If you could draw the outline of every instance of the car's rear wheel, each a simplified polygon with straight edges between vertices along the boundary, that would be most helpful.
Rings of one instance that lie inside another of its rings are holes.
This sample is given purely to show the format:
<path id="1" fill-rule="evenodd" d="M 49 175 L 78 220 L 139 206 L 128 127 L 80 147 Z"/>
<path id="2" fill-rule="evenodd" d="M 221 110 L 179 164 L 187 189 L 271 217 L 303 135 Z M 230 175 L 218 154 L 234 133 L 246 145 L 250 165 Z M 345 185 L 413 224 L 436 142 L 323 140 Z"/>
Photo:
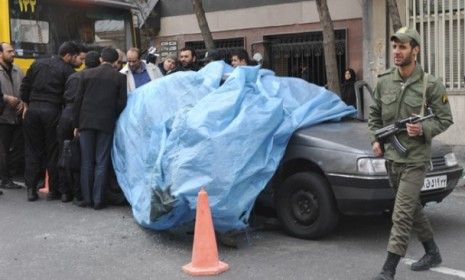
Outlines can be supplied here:
<path id="1" fill-rule="evenodd" d="M 320 237 L 328 234 L 337 226 L 339 214 L 336 207 L 335 200 L 327 182 L 321 175 L 311 172 L 302 172 L 289 176 L 276 191 L 276 206 L 277 214 L 286 231 L 291 235 L 301 238 L 311 239 Z"/>

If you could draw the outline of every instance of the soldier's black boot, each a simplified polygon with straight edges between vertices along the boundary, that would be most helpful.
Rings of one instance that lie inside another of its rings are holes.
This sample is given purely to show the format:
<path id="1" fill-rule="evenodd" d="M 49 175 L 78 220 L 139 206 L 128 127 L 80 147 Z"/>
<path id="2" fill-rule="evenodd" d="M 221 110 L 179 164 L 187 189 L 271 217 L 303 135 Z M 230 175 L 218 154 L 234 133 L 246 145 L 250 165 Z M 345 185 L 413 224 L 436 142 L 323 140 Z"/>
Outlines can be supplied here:
<path id="1" fill-rule="evenodd" d="M 425 250 L 425 254 L 420 260 L 416 262 L 411 265 L 411 270 L 416 271 L 422 271 L 430 269 L 430 268 L 438 266 L 442 261 L 442 259 L 438 248 L 433 239 L 432 239 L 422 243 Z"/>
<path id="2" fill-rule="evenodd" d="M 372 280 L 394 280 L 394 276 L 396 271 L 396 268 L 400 260 L 401 256 L 390 252 L 388 252 L 388 255 L 386 260 L 383 266 L 382 271 Z"/>
<path id="3" fill-rule="evenodd" d="M 27 197 L 28 201 L 36 201 L 38 199 L 38 195 L 36 189 L 34 188 L 27 188 Z"/>

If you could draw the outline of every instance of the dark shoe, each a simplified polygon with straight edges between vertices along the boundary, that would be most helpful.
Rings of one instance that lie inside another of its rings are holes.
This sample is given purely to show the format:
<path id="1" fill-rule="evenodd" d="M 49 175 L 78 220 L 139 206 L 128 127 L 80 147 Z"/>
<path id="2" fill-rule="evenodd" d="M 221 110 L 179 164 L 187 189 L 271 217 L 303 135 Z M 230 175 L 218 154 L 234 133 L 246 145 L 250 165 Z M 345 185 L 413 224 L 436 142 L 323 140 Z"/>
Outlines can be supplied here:
<path id="1" fill-rule="evenodd" d="M 47 202 L 48 201 L 57 200 L 61 198 L 61 197 L 60 193 L 59 193 L 55 191 L 49 191 L 49 192 L 46 197 Z"/>
<path id="2" fill-rule="evenodd" d="M 27 197 L 28 201 L 36 201 L 38 199 L 38 195 L 36 190 L 32 188 L 27 188 Z"/>
<path id="3" fill-rule="evenodd" d="M 80 199 L 76 197 L 73 200 L 73 204 L 80 207 L 86 207 L 88 206 L 86 202 L 82 199 Z"/>
<path id="4" fill-rule="evenodd" d="M 383 266 L 382 271 L 372 280 L 393 280 L 396 270 L 396 268 L 400 260 L 401 256 L 390 252 L 388 252 L 388 255 L 386 260 Z"/>
<path id="5" fill-rule="evenodd" d="M 418 261 L 412 264 L 411 266 L 411 270 L 416 271 L 421 271 L 428 270 L 433 267 L 435 267 L 442 263 L 442 259 L 438 248 L 433 239 L 427 241 L 422 243 L 425 249 L 426 254 Z"/>
<path id="6" fill-rule="evenodd" d="M 376 277 L 372 279 L 375 280 L 394 280 L 394 274 L 390 274 L 392 273 L 388 271 L 382 271 L 381 273 L 376 276 Z"/>
<path id="7" fill-rule="evenodd" d="M 76 198 L 73 199 L 73 204 L 79 207 L 83 207 L 82 208 L 89 206 L 89 204 L 84 201 L 84 200 Z"/>
<path id="8" fill-rule="evenodd" d="M 61 193 L 61 201 L 64 203 L 71 202 L 73 198 L 72 199 L 72 195 L 67 193 L 63 193 L 62 195 Z"/>
<path id="9" fill-rule="evenodd" d="M 4 194 L 3 193 L 0 189 L 0 195 Z"/>
<path id="10" fill-rule="evenodd" d="M 93 209 L 96 210 L 100 210 L 106 208 L 106 205 L 103 203 L 98 203 L 94 205 Z"/>
<path id="11" fill-rule="evenodd" d="M 232 236 L 231 236 L 224 234 L 219 234 L 218 237 L 218 242 L 224 246 L 232 248 L 238 248 L 238 246 L 237 239 Z"/>
<path id="12" fill-rule="evenodd" d="M 10 180 L 8 180 L 4 181 L 6 180 L 2 181 L 1 186 L 0 184 L 0 188 L 5 189 L 21 189 L 22 187 L 22 186 L 17 184 Z"/>

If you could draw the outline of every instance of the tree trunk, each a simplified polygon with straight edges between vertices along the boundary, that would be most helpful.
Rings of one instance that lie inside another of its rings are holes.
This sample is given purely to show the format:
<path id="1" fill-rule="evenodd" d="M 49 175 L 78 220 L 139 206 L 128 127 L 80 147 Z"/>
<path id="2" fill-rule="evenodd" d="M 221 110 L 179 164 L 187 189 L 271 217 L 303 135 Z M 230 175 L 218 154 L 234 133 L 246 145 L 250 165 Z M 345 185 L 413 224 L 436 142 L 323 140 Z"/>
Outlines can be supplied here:
<path id="1" fill-rule="evenodd" d="M 336 53 L 335 38 L 333 24 L 329 11 L 326 0 L 316 0 L 317 7 L 319 16 L 323 31 L 323 41 L 326 69 L 327 83 L 328 89 L 340 95 L 340 83 L 338 70 L 337 66 Z"/>
<path id="2" fill-rule="evenodd" d="M 209 28 L 202 2 L 202 0 L 192 0 L 193 8 L 194 12 L 195 12 L 200 30 L 208 52 L 212 50 L 216 48 L 215 47 L 211 32 Z"/>
<path id="3" fill-rule="evenodd" d="M 399 13 L 396 0 L 387 0 L 389 14 L 392 22 L 392 26 L 394 31 L 395 32 L 402 27 L 402 23 L 401 22 Z"/>

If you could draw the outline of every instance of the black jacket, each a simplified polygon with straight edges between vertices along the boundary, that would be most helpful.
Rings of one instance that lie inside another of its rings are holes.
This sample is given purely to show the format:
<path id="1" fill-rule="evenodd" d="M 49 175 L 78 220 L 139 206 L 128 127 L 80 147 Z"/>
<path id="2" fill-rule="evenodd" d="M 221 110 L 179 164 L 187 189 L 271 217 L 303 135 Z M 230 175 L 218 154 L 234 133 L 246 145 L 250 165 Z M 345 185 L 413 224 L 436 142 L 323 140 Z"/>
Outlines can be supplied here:
<path id="1" fill-rule="evenodd" d="M 185 66 L 179 65 L 176 69 L 176 71 L 199 71 L 200 69 L 200 68 L 196 62 L 192 62 L 194 63 L 189 64 L 184 67 Z"/>
<path id="2" fill-rule="evenodd" d="M 341 85 L 341 98 L 347 105 L 351 105 L 355 107 L 356 107 L 356 100 L 355 89 L 354 87 L 355 81 L 347 81 Z"/>
<path id="3" fill-rule="evenodd" d="M 65 119 L 70 122 L 70 126 L 73 126 L 72 122 L 74 115 L 74 103 L 78 88 L 80 79 L 82 74 L 86 69 L 83 70 L 75 73 L 71 74 L 65 84 L 65 91 L 63 97 L 64 103 L 64 107 L 60 118 Z"/>
<path id="4" fill-rule="evenodd" d="M 103 63 L 102 65 L 82 72 L 80 79 L 74 106 L 74 127 L 81 129 L 93 129 L 109 133 L 113 133 L 116 121 L 119 115 L 126 105 L 127 97 L 127 93 L 126 76 L 120 73 L 108 63 Z"/>
<path id="5" fill-rule="evenodd" d="M 72 65 L 66 62 L 60 57 L 55 57 L 37 60 L 34 62 L 28 70 L 23 80 L 20 88 L 21 98 L 24 102 L 28 103 L 35 101 L 47 102 L 59 105 L 62 105 L 63 101 L 63 95 L 65 88 L 65 84 L 69 76 L 75 72 Z"/>
<path id="6" fill-rule="evenodd" d="M 82 74 L 86 69 L 82 70 L 82 71 L 74 73 L 70 75 L 66 82 L 65 87 L 65 91 L 63 97 L 65 105 L 71 104 L 74 102 L 78 88 L 80 79 Z"/>

